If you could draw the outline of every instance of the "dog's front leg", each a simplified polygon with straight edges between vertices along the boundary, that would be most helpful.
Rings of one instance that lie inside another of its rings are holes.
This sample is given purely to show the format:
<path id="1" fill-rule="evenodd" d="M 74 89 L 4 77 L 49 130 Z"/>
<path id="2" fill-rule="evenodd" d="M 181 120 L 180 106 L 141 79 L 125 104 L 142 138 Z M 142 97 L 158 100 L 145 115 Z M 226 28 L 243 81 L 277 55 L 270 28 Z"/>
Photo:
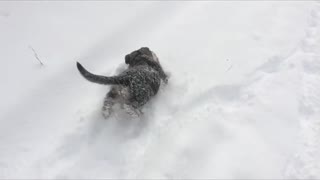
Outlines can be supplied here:
<path id="1" fill-rule="evenodd" d="M 125 103 L 123 106 L 123 108 L 126 112 L 128 114 L 133 118 L 139 118 L 142 114 L 142 113 L 141 109 L 136 107 L 132 104 L 131 103 L 129 104 Z"/>

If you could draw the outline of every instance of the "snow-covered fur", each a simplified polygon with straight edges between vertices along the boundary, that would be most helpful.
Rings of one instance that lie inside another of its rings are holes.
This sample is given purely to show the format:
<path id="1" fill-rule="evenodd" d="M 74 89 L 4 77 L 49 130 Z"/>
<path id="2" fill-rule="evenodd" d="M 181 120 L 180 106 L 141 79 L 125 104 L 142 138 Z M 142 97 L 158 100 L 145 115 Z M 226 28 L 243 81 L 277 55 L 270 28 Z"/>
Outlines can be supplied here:
<path id="1" fill-rule="evenodd" d="M 167 83 L 168 79 L 161 66 L 157 57 L 148 47 L 143 47 L 125 56 L 125 63 L 129 65 L 127 69 L 115 76 L 109 77 L 97 75 L 91 73 L 86 70 L 81 64 L 77 62 L 77 67 L 83 77 L 92 82 L 108 85 L 113 85 L 110 90 L 105 97 L 103 106 L 102 110 L 105 117 L 109 116 L 115 103 L 120 103 L 125 110 L 130 114 L 134 116 L 139 116 L 141 113 L 141 107 L 147 103 L 153 96 L 157 94 L 161 83 L 161 81 Z"/>

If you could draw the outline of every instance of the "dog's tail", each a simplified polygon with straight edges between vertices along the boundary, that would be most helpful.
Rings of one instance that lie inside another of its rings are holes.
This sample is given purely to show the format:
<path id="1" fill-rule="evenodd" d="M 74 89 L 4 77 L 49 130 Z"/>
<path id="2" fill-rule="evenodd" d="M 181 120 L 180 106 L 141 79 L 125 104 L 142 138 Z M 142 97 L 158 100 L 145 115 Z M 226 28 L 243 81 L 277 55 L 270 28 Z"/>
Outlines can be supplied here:
<path id="1" fill-rule="evenodd" d="M 82 76 L 89 81 L 100 84 L 109 85 L 126 85 L 126 80 L 125 76 L 115 76 L 109 77 L 97 75 L 93 74 L 88 71 L 78 62 L 77 63 L 77 67 Z"/>

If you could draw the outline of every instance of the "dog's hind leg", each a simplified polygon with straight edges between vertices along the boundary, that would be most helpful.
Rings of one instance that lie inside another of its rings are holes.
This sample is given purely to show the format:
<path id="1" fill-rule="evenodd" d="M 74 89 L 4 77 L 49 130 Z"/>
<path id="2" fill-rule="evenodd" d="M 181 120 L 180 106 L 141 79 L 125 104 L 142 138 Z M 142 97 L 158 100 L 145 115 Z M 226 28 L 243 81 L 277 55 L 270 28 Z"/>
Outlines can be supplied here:
<path id="1" fill-rule="evenodd" d="M 112 108 L 115 102 L 115 99 L 119 96 L 118 91 L 119 90 L 115 87 L 112 87 L 110 91 L 109 91 L 104 99 L 102 110 L 102 115 L 103 115 L 105 119 L 109 117 L 112 112 Z"/>

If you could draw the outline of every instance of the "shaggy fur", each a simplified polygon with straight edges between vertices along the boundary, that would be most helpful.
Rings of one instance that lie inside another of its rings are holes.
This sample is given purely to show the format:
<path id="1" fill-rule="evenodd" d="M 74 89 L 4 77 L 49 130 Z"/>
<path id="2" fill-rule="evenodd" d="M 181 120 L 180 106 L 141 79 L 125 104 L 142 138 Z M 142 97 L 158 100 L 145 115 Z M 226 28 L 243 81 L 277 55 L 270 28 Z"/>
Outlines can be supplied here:
<path id="1" fill-rule="evenodd" d="M 113 85 L 110 90 L 107 94 L 104 100 L 103 111 L 104 116 L 107 117 L 109 116 L 112 110 L 112 106 L 116 103 L 120 103 L 123 107 L 130 114 L 134 116 L 139 116 L 141 113 L 141 107 L 147 103 L 152 97 L 156 95 L 160 87 L 161 81 L 167 83 L 167 76 L 164 72 L 160 64 L 156 55 L 146 47 L 143 47 L 125 56 L 125 63 L 129 65 L 127 69 L 118 75 L 109 77 L 97 75 L 91 73 L 86 70 L 81 64 L 77 62 L 77 67 L 83 77 L 92 82 L 107 85 Z"/>

